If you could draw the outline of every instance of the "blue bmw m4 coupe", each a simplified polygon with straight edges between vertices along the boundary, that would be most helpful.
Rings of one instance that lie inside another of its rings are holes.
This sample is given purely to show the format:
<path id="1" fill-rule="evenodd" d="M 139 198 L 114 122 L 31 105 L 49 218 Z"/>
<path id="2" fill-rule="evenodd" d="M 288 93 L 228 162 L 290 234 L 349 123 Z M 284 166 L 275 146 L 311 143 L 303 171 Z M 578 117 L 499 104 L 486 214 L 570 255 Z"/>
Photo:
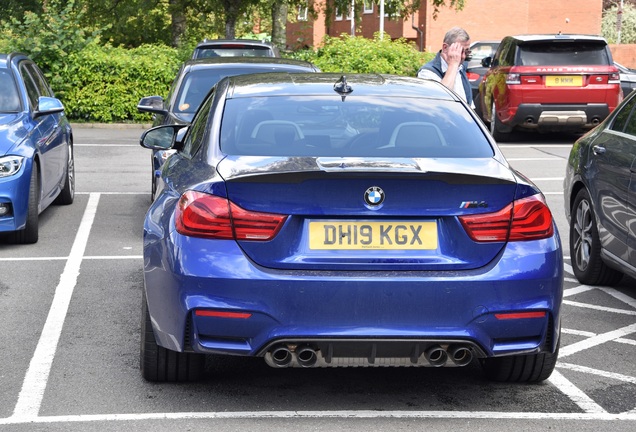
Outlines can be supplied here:
<path id="1" fill-rule="evenodd" d="M 144 292 L 142 310 L 141 370 L 145 379 L 152 381 L 194 381 L 204 373 L 205 354 L 261 357 L 272 367 L 419 366 L 430 367 L 459 367 L 480 361 L 486 376 L 496 381 L 538 382 L 550 377 L 558 357 L 563 275 L 560 239 L 550 211 L 539 188 L 511 167 L 472 110 L 438 82 L 387 75 L 356 75 L 268 73 L 223 78 L 202 103 L 190 126 L 178 125 L 159 126 L 143 133 L 140 144 L 153 150 L 175 149 L 177 153 L 164 164 L 156 197 L 144 220 Z"/>

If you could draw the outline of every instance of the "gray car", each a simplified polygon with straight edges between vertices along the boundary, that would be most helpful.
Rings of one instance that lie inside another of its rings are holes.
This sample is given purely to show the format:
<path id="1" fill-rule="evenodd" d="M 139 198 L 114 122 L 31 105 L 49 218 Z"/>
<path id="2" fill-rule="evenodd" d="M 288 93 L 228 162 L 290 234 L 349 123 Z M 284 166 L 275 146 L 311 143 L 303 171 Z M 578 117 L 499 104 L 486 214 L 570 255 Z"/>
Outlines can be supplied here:
<path id="1" fill-rule="evenodd" d="M 573 271 L 577 279 L 583 284 L 612 286 L 618 284 L 625 274 L 636 278 L 636 184 L 634 180 L 636 172 L 636 93 L 632 92 L 614 112 L 596 128 L 577 140 L 570 153 L 564 181 L 564 192 L 565 212 L 570 225 L 570 247 Z"/>
<path id="2" fill-rule="evenodd" d="M 184 63 L 178 72 L 166 98 L 156 95 L 142 98 L 137 107 L 139 111 L 153 114 L 153 126 L 172 124 L 189 124 L 192 120 L 202 101 L 216 83 L 226 76 L 272 72 L 288 72 L 292 73 L 311 72 L 321 72 L 316 66 L 310 63 L 298 60 L 267 57 L 219 57 L 190 60 Z M 151 201 L 155 197 L 157 180 L 160 174 L 160 169 L 163 164 L 174 152 L 170 151 L 153 150 L 152 158 Z"/>

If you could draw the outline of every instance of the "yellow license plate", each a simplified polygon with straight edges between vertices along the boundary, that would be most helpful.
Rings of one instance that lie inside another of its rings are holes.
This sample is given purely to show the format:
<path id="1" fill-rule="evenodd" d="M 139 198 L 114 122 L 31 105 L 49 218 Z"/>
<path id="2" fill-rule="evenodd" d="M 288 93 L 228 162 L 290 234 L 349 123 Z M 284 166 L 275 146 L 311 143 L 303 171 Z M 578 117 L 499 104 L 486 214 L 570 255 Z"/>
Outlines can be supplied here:
<path id="1" fill-rule="evenodd" d="M 438 241 L 437 226 L 436 222 L 410 221 L 390 221 L 374 222 L 368 221 L 364 222 L 354 221 L 322 221 L 309 223 L 309 247 L 313 250 L 422 250 L 437 249 Z"/>
<path id="2" fill-rule="evenodd" d="M 579 87 L 583 85 L 583 77 L 579 75 L 577 76 L 571 76 L 564 75 L 560 76 L 546 76 L 546 86 L 557 86 L 570 87 L 575 86 Z"/>

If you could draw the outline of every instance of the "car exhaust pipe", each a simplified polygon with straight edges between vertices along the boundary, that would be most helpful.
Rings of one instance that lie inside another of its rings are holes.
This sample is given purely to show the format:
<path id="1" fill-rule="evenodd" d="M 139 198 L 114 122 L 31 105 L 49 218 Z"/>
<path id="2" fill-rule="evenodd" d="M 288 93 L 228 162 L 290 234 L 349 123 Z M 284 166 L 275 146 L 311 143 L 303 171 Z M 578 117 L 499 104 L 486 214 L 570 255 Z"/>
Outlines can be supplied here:
<path id="1" fill-rule="evenodd" d="M 292 352 L 286 347 L 281 346 L 276 348 L 271 351 L 271 355 L 272 365 L 275 367 L 283 368 L 287 367 L 291 364 L 293 357 Z"/>
<path id="2" fill-rule="evenodd" d="M 448 355 L 444 349 L 438 345 L 436 345 L 429 348 L 425 351 L 425 356 L 430 365 L 435 367 L 439 367 L 444 366 L 448 358 Z"/>
<path id="3" fill-rule="evenodd" d="M 450 357 L 454 363 L 458 366 L 465 366 L 472 362 L 473 356 L 471 350 L 463 346 L 457 346 L 451 346 L 449 349 L 449 353 Z"/>
<path id="4" fill-rule="evenodd" d="M 306 346 L 301 348 L 296 351 L 297 361 L 300 366 L 306 368 L 314 366 L 316 364 L 318 357 L 316 351 L 310 347 Z"/>

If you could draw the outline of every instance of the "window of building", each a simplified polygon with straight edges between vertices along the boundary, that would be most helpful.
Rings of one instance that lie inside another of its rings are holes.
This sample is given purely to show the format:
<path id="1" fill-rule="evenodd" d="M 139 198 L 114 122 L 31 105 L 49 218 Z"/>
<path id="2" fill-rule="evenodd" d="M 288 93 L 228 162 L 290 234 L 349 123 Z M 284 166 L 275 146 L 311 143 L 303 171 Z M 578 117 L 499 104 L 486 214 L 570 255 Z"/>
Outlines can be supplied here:
<path id="1" fill-rule="evenodd" d="M 298 21 L 307 21 L 308 13 L 308 7 L 306 6 L 298 6 L 298 15 L 297 17 Z"/>

